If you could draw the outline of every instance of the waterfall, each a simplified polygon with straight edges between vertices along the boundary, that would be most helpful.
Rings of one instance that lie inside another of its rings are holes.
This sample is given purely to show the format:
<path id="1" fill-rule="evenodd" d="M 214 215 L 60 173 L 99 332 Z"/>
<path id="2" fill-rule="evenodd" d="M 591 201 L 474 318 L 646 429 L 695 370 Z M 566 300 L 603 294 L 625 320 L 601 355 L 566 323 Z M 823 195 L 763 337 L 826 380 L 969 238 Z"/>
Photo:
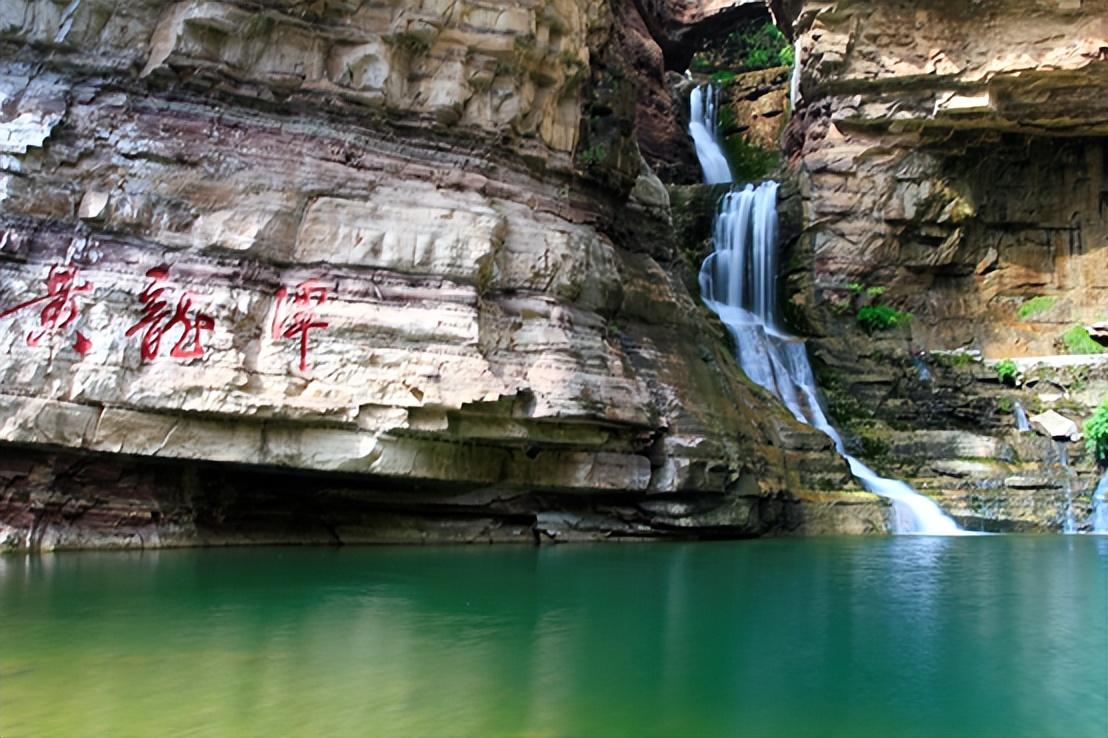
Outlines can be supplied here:
<path id="1" fill-rule="evenodd" d="M 702 299 L 718 315 L 733 337 L 737 359 L 748 377 L 777 397 L 800 422 L 813 426 L 828 435 L 854 475 L 867 490 L 893 501 L 892 530 L 897 533 L 957 534 L 962 531 L 934 502 L 919 494 L 904 482 L 883 478 L 846 452 L 842 437 L 830 423 L 822 407 L 804 343 L 780 329 L 776 306 L 776 182 L 765 182 L 756 189 L 750 185 L 723 196 L 714 231 L 714 252 L 705 259 L 699 277 Z"/>
<path id="2" fill-rule="evenodd" d="M 1018 432 L 1023 433 L 1032 431 L 1025 409 L 1018 400 L 1014 402 L 1013 408 L 1013 412 L 1016 420 Z"/>
<path id="3" fill-rule="evenodd" d="M 1097 534 L 1108 534 L 1108 472 L 1107 470 L 1100 480 L 1093 494 L 1092 505 L 1093 506 L 1091 520 L 1092 533 Z"/>
<path id="4" fill-rule="evenodd" d="M 912 360 L 913 364 L 916 368 L 919 380 L 922 383 L 932 382 L 933 376 L 922 356 L 917 355 L 913 355 Z"/>
<path id="5" fill-rule="evenodd" d="M 718 92 L 712 84 L 694 88 L 690 100 L 690 116 L 689 133 L 694 142 L 697 156 L 702 168 L 705 183 L 710 184 L 730 183 L 732 179 L 730 170 L 718 139 L 717 120 Z"/>
<path id="6" fill-rule="evenodd" d="M 798 37 L 794 43 L 794 52 L 793 67 L 790 74 L 789 93 L 790 112 L 795 113 L 800 100 L 801 49 L 800 38 Z"/>
<path id="7" fill-rule="evenodd" d="M 1062 518 L 1062 533 L 1067 534 L 1073 534 L 1077 532 L 1076 520 L 1073 501 L 1073 489 L 1072 470 L 1069 462 L 1068 449 L 1065 441 L 1055 440 L 1054 444 L 1057 460 L 1063 471 L 1063 482 L 1066 500 L 1066 506 Z"/>

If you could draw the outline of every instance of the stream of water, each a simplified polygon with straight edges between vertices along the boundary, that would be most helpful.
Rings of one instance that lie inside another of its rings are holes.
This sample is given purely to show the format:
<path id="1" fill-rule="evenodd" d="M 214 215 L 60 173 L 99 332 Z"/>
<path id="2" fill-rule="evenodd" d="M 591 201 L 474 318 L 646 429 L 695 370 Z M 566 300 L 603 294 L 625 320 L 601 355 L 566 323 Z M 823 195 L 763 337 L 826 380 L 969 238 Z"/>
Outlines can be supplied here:
<path id="1" fill-rule="evenodd" d="M 702 300 L 719 316 L 733 338 L 736 357 L 747 377 L 776 396 L 799 421 L 827 433 L 855 476 L 866 489 L 890 500 L 893 507 L 893 532 L 950 535 L 962 532 L 954 521 L 943 513 L 935 502 L 919 494 L 902 481 L 882 477 L 848 452 L 841 434 L 830 423 L 820 401 L 817 387 L 804 342 L 782 330 L 777 312 L 777 182 L 767 181 L 755 189 L 751 184 L 723 196 L 716 218 L 713 237 L 714 252 L 704 260 L 699 277 Z M 706 173 L 715 155 L 700 160 Z"/>
<path id="2" fill-rule="evenodd" d="M 1092 505 L 1091 528 L 1093 533 L 1098 534 L 1108 534 L 1108 471 L 1106 471 L 1099 481 L 1092 498 Z"/>
<path id="3" fill-rule="evenodd" d="M 1028 417 L 1022 403 L 1015 401 L 1013 407 L 1013 411 L 1017 426 L 1017 431 L 1020 433 L 1024 433 L 1031 432 L 1032 429 L 1029 422 Z"/>
<path id="4" fill-rule="evenodd" d="M 1064 534 L 1073 534 L 1077 532 L 1076 517 L 1074 506 L 1073 485 L 1073 471 L 1069 461 L 1068 449 L 1065 441 L 1053 440 L 1054 455 L 1058 465 L 1062 471 L 1061 478 L 1065 496 L 1065 507 L 1062 513 L 1061 527 Z"/>
<path id="5" fill-rule="evenodd" d="M 718 125 L 717 116 L 718 92 L 712 84 L 699 86 L 692 91 L 690 99 L 690 118 L 689 133 L 695 145 L 696 153 L 702 169 L 705 183 L 710 184 L 728 183 L 732 181 L 731 172 L 719 141 L 717 129 Z"/>

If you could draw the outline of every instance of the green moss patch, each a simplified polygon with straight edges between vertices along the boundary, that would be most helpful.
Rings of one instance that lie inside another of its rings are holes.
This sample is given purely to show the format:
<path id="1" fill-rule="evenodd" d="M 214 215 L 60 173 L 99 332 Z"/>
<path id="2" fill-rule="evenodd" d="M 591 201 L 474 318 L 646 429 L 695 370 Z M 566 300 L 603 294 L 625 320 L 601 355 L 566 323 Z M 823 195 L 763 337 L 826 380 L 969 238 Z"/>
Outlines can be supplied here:
<path id="1" fill-rule="evenodd" d="M 723 149 L 731 170 L 733 180 L 737 182 L 746 182 L 755 181 L 767 178 L 780 164 L 780 152 L 767 150 L 751 142 L 740 134 L 733 134 L 725 138 L 723 142 Z"/>
<path id="2" fill-rule="evenodd" d="M 1057 302 L 1057 298 L 1052 296 L 1037 296 L 1024 301 L 1017 310 L 1017 317 L 1021 320 L 1028 320 L 1046 311 L 1050 308 Z"/>
<path id="3" fill-rule="evenodd" d="M 1063 334 L 1061 339 L 1068 353 L 1073 354 L 1089 354 L 1102 353 L 1105 348 L 1092 339 L 1084 326 L 1080 325 L 1074 325 Z"/>

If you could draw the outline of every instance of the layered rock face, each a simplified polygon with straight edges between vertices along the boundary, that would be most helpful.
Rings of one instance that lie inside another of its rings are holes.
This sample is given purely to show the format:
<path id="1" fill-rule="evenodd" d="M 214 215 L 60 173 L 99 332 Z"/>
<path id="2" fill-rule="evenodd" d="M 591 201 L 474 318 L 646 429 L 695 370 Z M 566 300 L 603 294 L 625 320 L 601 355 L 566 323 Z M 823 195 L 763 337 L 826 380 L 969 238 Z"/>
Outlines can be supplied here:
<path id="1" fill-rule="evenodd" d="M 974 344 L 987 354 L 1041 355 L 1054 352 L 1058 324 L 1089 321 L 1108 303 L 1108 276 L 1102 266 L 1108 237 L 1106 153 L 1101 139 L 1108 131 L 1108 4 L 1101 2 L 1027 2 L 907 4 L 807 3 L 796 9 L 802 68 L 800 83 L 802 110 L 790 132 L 791 154 L 799 160 L 810 191 L 808 247 L 815 261 L 809 297 L 821 303 L 841 301 L 848 283 L 859 281 L 888 287 L 886 298 L 916 314 L 916 340 L 935 349 Z M 1041 322 L 1017 319 L 1020 302 L 1040 294 L 1057 297 L 1058 306 Z"/>
<path id="2" fill-rule="evenodd" d="M 852 428 L 863 455 L 890 473 L 902 474 L 975 526 L 1058 529 L 1073 496 L 1081 523 L 1096 474 L 1080 443 L 1062 442 L 1061 450 L 1077 468 L 1066 470 L 1049 438 L 1032 442 L 1016 432 L 1014 405 L 1021 402 L 1029 414 L 1052 408 L 1079 422 L 1108 391 L 1108 379 L 1098 357 L 1055 357 L 1079 349 L 1063 336 L 1075 326 L 1092 324 L 1108 315 L 1108 150 L 1108 4 L 1100 0 L 918 3 L 806 2 L 783 0 L 774 8 L 798 40 L 800 70 L 798 111 L 786 133 L 787 152 L 805 194 L 805 232 L 791 247 L 791 314 L 808 334 L 837 418 Z M 866 334 L 855 316 L 866 306 L 882 306 L 913 314 L 908 327 Z M 995 369 L 999 359 L 1017 359 L 1020 387 L 1003 384 Z"/>
<path id="3" fill-rule="evenodd" d="M 823 437 L 796 426 L 771 400 L 741 379 L 721 335 L 681 282 L 665 191 L 637 157 L 632 124 L 599 126 L 604 78 L 628 76 L 612 6 L 586 0 L 406 4 L 182 2 L 14 2 L 0 10 L 0 377 L 0 546 L 18 548 L 301 540 L 475 540 L 882 530 L 885 509 L 855 488 Z M 623 141 L 583 176 L 579 160 L 602 128 Z"/>

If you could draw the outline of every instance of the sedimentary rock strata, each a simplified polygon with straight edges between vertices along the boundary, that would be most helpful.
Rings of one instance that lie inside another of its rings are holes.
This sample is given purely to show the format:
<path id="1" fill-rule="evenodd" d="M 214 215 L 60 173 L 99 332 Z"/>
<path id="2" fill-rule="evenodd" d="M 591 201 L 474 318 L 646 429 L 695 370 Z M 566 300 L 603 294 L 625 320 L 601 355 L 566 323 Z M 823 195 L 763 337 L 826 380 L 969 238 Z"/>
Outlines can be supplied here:
<path id="1" fill-rule="evenodd" d="M 788 138 L 809 193 L 807 248 L 814 262 L 809 297 L 825 304 L 843 301 L 848 283 L 866 281 L 889 288 L 887 298 L 917 315 L 915 340 L 925 347 L 948 348 L 972 344 L 989 355 L 1001 351 L 1024 355 L 1052 354 L 1062 325 L 1093 319 L 1096 308 L 1108 304 L 1103 259 L 1108 230 L 1102 205 L 1108 189 L 1101 138 L 1108 130 L 1108 24 L 1108 4 L 1031 2 L 935 3 L 922 8 L 910 3 L 806 3 L 793 9 L 801 59 L 800 112 Z M 1015 312 L 1023 300 L 1039 295 L 1057 296 L 1060 307 L 1040 321 L 1019 320 Z M 831 333 L 833 321 L 823 313 L 820 329 Z"/>
<path id="2" fill-rule="evenodd" d="M 275 508 L 289 531 L 299 510 L 326 530 L 351 509 L 372 534 L 336 536 L 342 540 L 398 540 L 413 525 L 428 539 L 757 534 L 809 530 L 880 530 L 883 508 L 855 490 L 824 439 L 808 434 L 739 377 L 724 341 L 680 281 L 664 190 L 638 157 L 633 137 L 612 126 L 622 148 L 583 175 L 573 156 L 581 157 L 585 105 L 596 109 L 599 58 L 619 58 L 609 4 L 581 0 L 540 3 L 467 3 L 425 7 L 348 3 L 15 3 L 0 14 L 0 148 L 0 437 L 7 470 L 0 494 L 5 546 L 159 545 L 237 539 L 234 518 L 212 517 L 225 479 L 229 499 L 246 499 L 234 491 L 269 480 L 274 471 L 346 476 L 287 485 L 303 497 Z M 172 474 L 201 475 L 210 493 L 197 503 L 162 471 L 147 473 L 149 459 L 171 460 Z M 477 527 L 432 521 L 493 518 L 514 532 L 486 536 Z"/>
<path id="3" fill-rule="evenodd" d="M 944 497 L 946 507 L 974 524 L 1058 529 L 1070 486 L 1082 520 L 1097 475 L 1081 443 L 1067 443 L 1071 470 L 1058 465 L 1058 452 L 1045 437 L 1034 443 L 1016 432 L 1015 402 L 1031 413 L 1056 409 L 1079 421 L 1101 400 L 1106 387 L 1102 365 L 1093 357 L 1056 361 L 1071 350 L 1063 336 L 1072 326 L 1093 323 L 1108 307 L 1105 149 L 1108 5 L 1097 0 L 954 3 L 786 2 L 773 5 L 797 43 L 800 67 L 798 109 L 785 135 L 786 151 L 805 197 L 804 232 L 792 246 L 789 279 L 793 316 L 807 333 L 837 416 L 856 433 L 857 448 L 880 468 L 909 478 L 918 488 Z M 986 434 L 998 444 L 991 452 L 964 454 L 942 444 L 924 443 L 917 452 L 904 453 L 903 438 L 932 432 Z M 876 303 L 913 315 L 906 328 L 868 334 L 855 318 L 860 308 Z M 1010 384 L 999 381 L 996 366 L 1001 359 L 1017 359 L 1022 373 Z"/>

